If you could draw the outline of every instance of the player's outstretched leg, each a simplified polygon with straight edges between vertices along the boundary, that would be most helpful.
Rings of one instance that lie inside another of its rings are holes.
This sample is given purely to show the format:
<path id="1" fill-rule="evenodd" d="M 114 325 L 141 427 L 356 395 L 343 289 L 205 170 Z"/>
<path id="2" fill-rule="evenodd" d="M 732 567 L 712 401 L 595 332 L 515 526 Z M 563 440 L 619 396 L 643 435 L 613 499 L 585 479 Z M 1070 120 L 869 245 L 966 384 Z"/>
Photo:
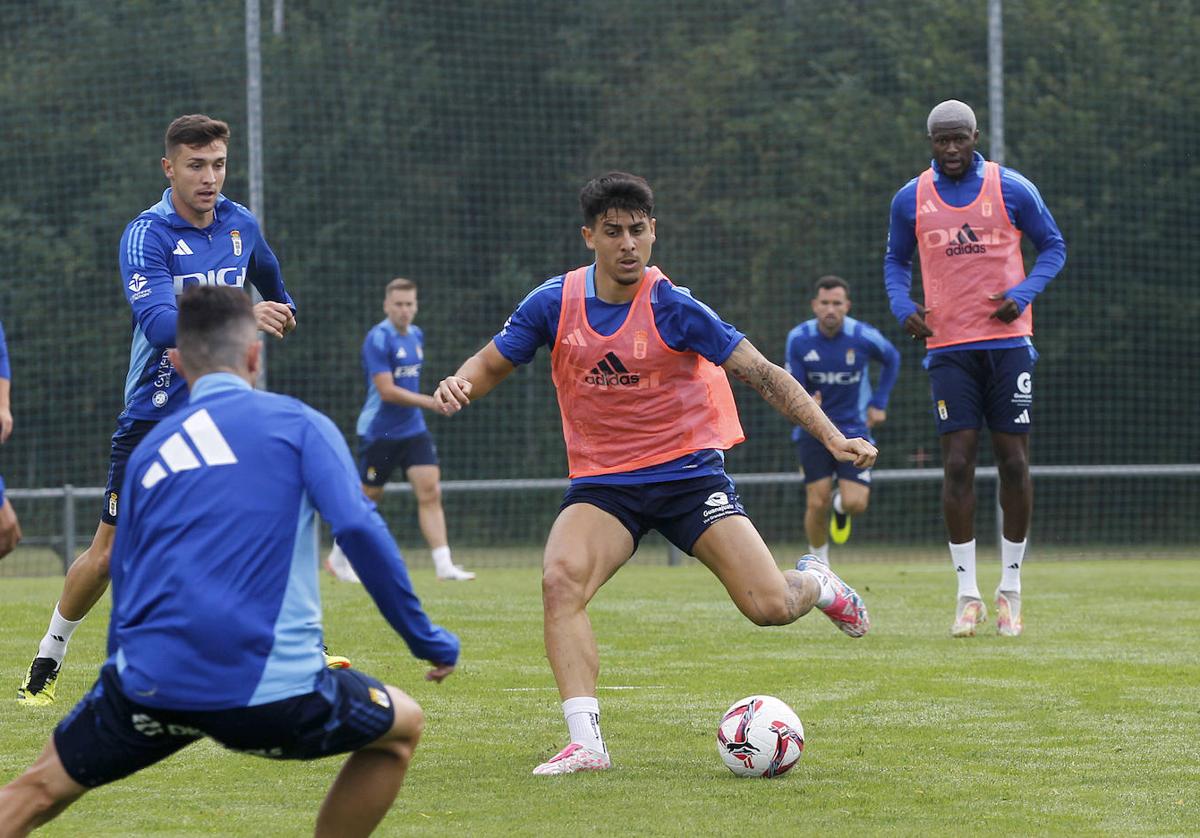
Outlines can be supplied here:
<path id="1" fill-rule="evenodd" d="M 864 602 L 854 589 L 845 583 L 820 557 L 811 554 L 803 556 L 797 563 L 796 570 L 803 573 L 811 573 L 815 578 L 822 589 L 816 605 L 841 631 L 851 637 L 861 637 L 869 631 L 870 625 L 869 616 Z"/>
<path id="2" fill-rule="evenodd" d="M 89 547 L 77 557 L 68 570 L 60 599 L 55 608 L 51 621 L 18 691 L 17 700 L 25 706 L 45 706 L 54 703 L 57 681 L 71 636 L 85 616 L 103 595 L 109 584 L 109 561 L 115 530 L 114 526 L 101 521 Z"/>
<path id="3" fill-rule="evenodd" d="M 318 815 L 314 835 L 320 837 L 365 836 L 371 834 L 394 802 L 423 731 L 424 721 L 423 712 L 417 702 L 394 686 L 386 685 L 386 691 L 394 709 L 395 722 L 389 732 L 367 747 L 354 752 L 343 766 L 328 793 Z"/>

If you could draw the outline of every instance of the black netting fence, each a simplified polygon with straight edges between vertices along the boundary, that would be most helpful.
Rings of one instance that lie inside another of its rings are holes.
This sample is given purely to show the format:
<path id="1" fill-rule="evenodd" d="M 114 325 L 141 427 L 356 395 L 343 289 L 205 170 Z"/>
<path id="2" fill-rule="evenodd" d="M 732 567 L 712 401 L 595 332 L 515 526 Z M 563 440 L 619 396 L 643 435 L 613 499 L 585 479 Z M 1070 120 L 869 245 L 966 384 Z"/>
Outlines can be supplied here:
<path id="1" fill-rule="evenodd" d="M 879 442 L 879 470 L 939 469 L 926 375 L 887 307 L 880 271 L 891 196 L 929 163 L 923 122 L 930 105 L 950 96 L 974 103 L 989 150 L 986 0 L 957 4 L 756 0 L 580 5 L 546 1 L 334 4 L 286 0 L 279 31 L 264 1 L 262 49 L 264 196 L 260 214 L 299 309 L 299 330 L 269 353 L 269 388 L 299 397 L 332 416 L 351 440 L 365 389 L 358 354 L 364 334 L 379 319 L 383 285 L 398 274 L 419 282 L 427 391 L 498 330 L 516 303 L 541 280 L 585 262 L 575 195 L 587 177 L 616 167 L 644 174 L 657 191 L 655 262 L 781 362 L 787 330 L 809 316 L 810 281 L 832 271 L 853 283 L 854 313 L 900 345 L 904 365 Z M 0 316 L 11 344 L 16 431 L 0 460 L 29 540 L 0 572 L 25 572 L 19 556 L 65 547 L 63 496 L 21 497 L 20 490 L 102 487 L 129 356 L 130 320 L 117 269 L 117 243 L 125 223 L 158 199 L 165 185 L 159 164 L 163 128 L 180 113 L 209 112 L 233 125 L 227 196 L 248 204 L 246 6 L 232 0 L 195 4 L 0 0 L 0 153 L 7 188 L 0 195 Z M 1200 400 L 1200 295 L 1196 291 L 1200 91 L 1200 11 L 1192 5 L 1005 1 L 1005 162 L 1036 182 L 1068 240 L 1068 266 L 1035 305 L 1038 365 L 1034 462 L 1040 465 L 1200 464 L 1200 432 L 1191 414 Z M 1037 479 L 1034 541 L 1062 545 L 1119 544 L 1150 553 L 1195 549 L 1200 480 L 1194 472 L 1128 477 L 1105 473 Z M 452 421 L 430 417 L 447 481 L 556 478 L 566 469 L 546 353 L 487 399 Z M 447 492 L 452 544 L 519 545 L 539 543 L 557 506 L 555 490 Z M 937 480 L 881 481 L 854 537 L 879 549 L 924 544 L 943 554 Z M 734 384 L 749 440 L 728 456 L 731 473 L 795 473 L 788 425 L 747 388 Z M 752 514 L 770 540 L 802 540 L 803 487 L 785 482 L 745 487 Z M 419 545 L 409 495 L 394 495 L 383 506 L 403 544 Z M 81 545 L 93 529 L 99 498 L 78 499 L 74 532 Z M 988 540 L 991 484 L 982 482 L 979 532 Z"/>

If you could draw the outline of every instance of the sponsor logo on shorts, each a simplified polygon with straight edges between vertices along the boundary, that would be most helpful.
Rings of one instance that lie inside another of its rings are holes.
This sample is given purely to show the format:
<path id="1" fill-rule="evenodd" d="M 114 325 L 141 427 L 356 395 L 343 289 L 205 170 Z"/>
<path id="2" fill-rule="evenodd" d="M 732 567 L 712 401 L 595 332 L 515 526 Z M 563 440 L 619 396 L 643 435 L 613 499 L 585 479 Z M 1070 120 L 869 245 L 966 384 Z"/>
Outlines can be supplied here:
<path id="1" fill-rule="evenodd" d="M 1011 403 L 1018 405 L 1030 405 L 1032 401 L 1032 381 L 1030 372 L 1023 372 L 1018 376 L 1016 384 L 1017 391 L 1012 394 Z"/>
<path id="2" fill-rule="evenodd" d="M 131 715 L 131 722 L 136 731 L 148 737 L 153 737 L 165 734 L 176 736 L 205 736 L 200 729 L 185 725 L 171 724 L 165 725 L 147 714 L 137 713 Z"/>
<path id="3" fill-rule="evenodd" d="M 858 479 L 863 482 L 867 483 L 871 483 L 871 473 L 870 469 L 866 469 L 858 474 Z"/>
<path id="4" fill-rule="evenodd" d="M 708 523 L 738 512 L 736 504 L 726 492 L 714 492 L 709 495 L 703 504 L 707 507 L 703 512 L 703 521 Z"/>
<path id="5" fill-rule="evenodd" d="M 1030 415 L 1028 409 L 1024 409 L 1014 420 L 1014 424 L 1031 424 Z"/>

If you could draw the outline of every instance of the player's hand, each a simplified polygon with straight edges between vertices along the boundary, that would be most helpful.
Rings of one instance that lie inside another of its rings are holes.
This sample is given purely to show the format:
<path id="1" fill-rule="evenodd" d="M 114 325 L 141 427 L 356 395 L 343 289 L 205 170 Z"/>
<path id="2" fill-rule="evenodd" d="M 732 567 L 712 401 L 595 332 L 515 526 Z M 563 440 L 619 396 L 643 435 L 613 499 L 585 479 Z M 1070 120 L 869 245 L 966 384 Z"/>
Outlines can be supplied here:
<path id="1" fill-rule="evenodd" d="M 932 310 L 926 308 L 920 304 L 916 304 L 917 311 L 907 317 L 903 324 L 904 330 L 910 335 L 913 340 L 922 340 L 932 336 L 934 334 L 925 321 L 925 317 Z"/>
<path id="2" fill-rule="evenodd" d="M 866 414 L 866 423 L 869 430 L 886 422 L 886 411 L 877 408 L 872 406 L 868 406 Z"/>
<path id="3" fill-rule="evenodd" d="M 0 445 L 7 441 L 11 434 L 13 426 L 13 418 L 10 410 L 6 408 L 0 408 Z"/>
<path id="4" fill-rule="evenodd" d="M 11 503 L 6 498 L 0 506 L 0 558 L 4 557 L 14 549 L 21 539 L 22 535 L 19 523 Z"/>
<path id="5" fill-rule="evenodd" d="M 876 460 L 878 453 L 877 449 L 864 439 L 855 437 L 847 439 L 843 438 L 841 442 L 829 446 L 830 451 L 839 462 L 852 462 L 856 468 L 864 469 L 872 467 Z"/>
<path id="6" fill-rule="evenodd" d="M 257 329 L 280 339 L 295 328 L 296 322 L 294 315 L 289 307 L 285 304 L 272 301 L 262 301 L 253 306 Z"/>
<path id="7" fill-rule="evenodd" d="M 989 317 L 989 319 L 997 319 L 1005 323 L 1010 323 L 1016 320 L 1021 314 L 1020 307 L 1016 301 L 1005 297 L 1003 293 L 989 295 L 988 299 L 991 301 L 1004 300 Z"/>
<path id="8" fill-rule="evenodd" d="M 433 396 L 436 404 L 436 409 L 448 416 L 452 415 L 469 405 L 472 382 L 464 378 L 452 375 L 442 380 Z"/>
<path id="9" fill-rule="evenodd" d="M 455 665 L 439 664 L 434 664 L 434 667 L 425 674 L 425 680 L 440 683 L 455 670 Z"/>

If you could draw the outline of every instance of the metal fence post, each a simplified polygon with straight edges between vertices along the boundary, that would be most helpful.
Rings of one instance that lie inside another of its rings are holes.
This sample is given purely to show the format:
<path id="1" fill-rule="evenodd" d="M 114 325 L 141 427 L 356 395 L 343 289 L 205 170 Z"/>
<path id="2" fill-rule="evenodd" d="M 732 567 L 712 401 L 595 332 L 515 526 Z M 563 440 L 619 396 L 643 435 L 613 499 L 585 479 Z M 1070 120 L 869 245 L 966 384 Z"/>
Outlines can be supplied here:
<path id="1" fill-rule="evenodd" d="M 64 503 L 63 516 L 63 569 L 65 574 L 75 559 L 76 535 L 76 522 L 75 493 L 74 486 L 68 483 L 64 485 L 63 499 Z"/>

